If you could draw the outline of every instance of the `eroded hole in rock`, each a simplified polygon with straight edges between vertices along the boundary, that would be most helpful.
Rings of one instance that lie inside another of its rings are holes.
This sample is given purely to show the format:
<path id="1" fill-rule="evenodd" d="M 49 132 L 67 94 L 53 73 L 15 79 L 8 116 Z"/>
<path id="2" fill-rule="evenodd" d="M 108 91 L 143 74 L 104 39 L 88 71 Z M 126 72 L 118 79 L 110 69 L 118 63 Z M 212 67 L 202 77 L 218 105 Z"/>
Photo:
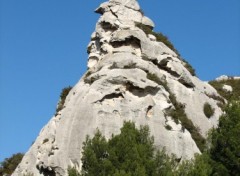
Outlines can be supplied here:
<path id="1" fill-rule="evenodd" d="M 119 68 L 117 63 L 115 62 L 113 62 L 111 66 L 110 65 L 109 69 L 114 69 Z"/>
<path id="2" fill-rule="evenodd" d="M 124 98 L 123 94 L 121 93 L 114 93 L 106 95 L 100 100 L 97 101 L 100 102 L 100 103 L 108 99 L 120 98 Z"/>
<path id="3" fill-rule="evenodd" d="M 139 48 L 141 48 L 141 43 L 139 39 L 133 36 L 129 36 L 131 37 L 124 39 L 126 40 L 120 41 L 114 41 L 110 43 L 114 48 L 118 48 L 124 46 L 131 46 L 136 49 Z"/>
<path id="4" fill-rule="evenodd" d="M 188 82 L 184 79 L 182 78 L 181 77 L 178 81 L 186 87 L 189 88 L 194 88 L 195 86 L 192 82 Z"/>
<path id="5" fill-rule="evenodd" d="M 42 172 L 44 176 L 56 176 L 56 173 L 52 170 L 53 171 L 46 170 Z"/>
<path id="6" fill-rule="evenodd" d="M 133 62 L 129 62 L 128 64 L 123 67 L 123 69 L 130 69 L 137 68 L 137 64 Z"/>
<path id="7" fill-rule="evenodd" d="M 94 75 L 96 76 L 86 77 L 84 78 L 84 82 L 91 85 L 92 84 L 97 80 L 101 78 L 102 77 L 98 75 Z"/>
<path id="8" fill-rule="evenodd" d="M 95 52 L 95 54 L 98 50 L 99 52 L 101 47 L 100 38 L 98 37 L 96 37 L 94 41 L 93 39 L 88 46 L 87 49 L 87 53 L 90 54 L 91 52 Z"/>
<path id="9" fill-rule="evenodd" d="M 172 75 L 172 76 L 176 77 L 180 77 L 180 75 L 175 71 L 174 71 L 169 67 L 167 65 L 169 61 L 170 60 L 165 60 L 163 61 L 158 64 L 158 68 L 166 71 Z"/>
<path id="10" fill-rule="evenodd" d="M 54 169 L 48 167 L 43 164 L 40 165 L 42 166 L 37 165 L 37 169 L 39 170 L 40 174 L 43 174 L 45 176 L 56 176 L 56 174 L 54 170 Z"/>
<path id="11" fill-rule="evenodd" d="M 146 116 L 146 117 L 151 118 L 153 115 L 153 106 L 151 105 L 147 107 Z"/>
<path id="12" fill-rule="evenodd" d="M 117 28 L 117 27 L 112 25 L 111 23 L 104 21 L 102 22 L 101 23 L 101 27 L 106 31 L 104 32 L 111 31 L 112 31 L 112 32 L 118 29 Z"/>
<path id="13" fill-rule="evenodd" d="M 156 95 L 159 90 L 160 89 L 156 87 L 152 88 L 154 87 L 147 87 L 144 89 L 138 87 L 133 85 L 131 82 L 128 82 L 126 85 L 126 89 L 130 92 L 135 96 L 142 97 L 144 97 L 148 95 L 152 95 L 152 96 Z"/>

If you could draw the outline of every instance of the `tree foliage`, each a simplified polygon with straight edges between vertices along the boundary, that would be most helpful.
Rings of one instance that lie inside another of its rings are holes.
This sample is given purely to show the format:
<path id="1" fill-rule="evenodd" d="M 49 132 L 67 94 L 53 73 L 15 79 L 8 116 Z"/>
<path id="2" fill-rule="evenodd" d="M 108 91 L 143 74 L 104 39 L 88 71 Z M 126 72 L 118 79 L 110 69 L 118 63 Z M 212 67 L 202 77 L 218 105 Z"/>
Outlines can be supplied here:
<path id="1" fill-rule="evenodd" d="M 146 176 L 148 175 L 157 176 L 161 173 L 165 173 L 172 172 L 172 169 L 175 163 L 171 162 L 171 158 L 166 155 L 165 151 L 158 151 L 156 154 L 153 144 L 153 137 L 150 136 L 150 132 L 148 126 L 141 126 L 139 130 L 136 128 L 134 123 L 129 122 L 125 122 L 123 127 L 121 129 L 121 133 L 118 135 L 112 136 L 112 138 L 107 141 L 103 135 L 98 131 L 91 140 L 88 136 L 84 142 L 82 162 L 83 163 L 82 170 L 82 175 L 87 176 L 99 175 L 100 176 L 110 175 L 117 176 Z"/>
<path id="2" fill-rule="evenodd" d="M 3 162 L 0 163 L 0 175 L 11 175 L 14 171 L 18 165 L 21 161 L 24 155 L 21 153 L 16 153 L 18 154 L 13 154 L 10 158 L 6 158 Z"/>
<path id="3" fill-rule="evenodd" d="M 177 176 L 208 176 L 212 175 L 212 167 L 211 165 L 212 161 L 208 154 L 208 153 L 204 152 L 206 153 L 201 154 L 203 155 L 196 154 L 194 159 L 190 160 L 183 161 L 178 167 L 175 174 Z"/>
<path id="4" fill-rule="evenodd" d="M 224 114 L 220 119 L 218 128 L 214 129 L 210 132 L 211 146 L 200 155 L 196 155 L 194 159 L 186 161 L 180 163 L 175 156 L 168 156 L 164 150 L 158 151 L 155 149 L 153 144 L 154 140 L 150 135 L 149 127 L 145 126 L 141 126 L 138 130 L 133 123 L 129 122 L 125 122 L 119 135 L 112 136 L 112 138 L 108 140 L 98 131 L 91 140 L 88 136 L 84 142 L 82 162 L 83 163 L 81 176 L 95 176 L 93 175 L 105 176 L 111 175 L 116 176 L 193 176 L 218 176 L 239 175 L 240 171 L 240 120 L 240 104 L 235 102 L 230 104 L 226 109 Z"/>
<path id="5" fill-rule="evenodd" d="M 225 114 L 220 118 L 219 122 L 219 126 L 215 129 L 213 129 L 211 134 L 212 144 L 210 151 L 211 158 L 215 161 L 214 168 L 214 172 L 219 175 L 240 175 L 240 103 L 234 102 L 236 103 L 231 103 L 227 106 L 225 110 Z"/>
<path id="6" fill-rule="evenodd" d="M 80 176 L 80 174 L 77 170 L 77 169 L 73 167 L 74 168 L 69 167 L 68 170 L 68 176 Z"/>

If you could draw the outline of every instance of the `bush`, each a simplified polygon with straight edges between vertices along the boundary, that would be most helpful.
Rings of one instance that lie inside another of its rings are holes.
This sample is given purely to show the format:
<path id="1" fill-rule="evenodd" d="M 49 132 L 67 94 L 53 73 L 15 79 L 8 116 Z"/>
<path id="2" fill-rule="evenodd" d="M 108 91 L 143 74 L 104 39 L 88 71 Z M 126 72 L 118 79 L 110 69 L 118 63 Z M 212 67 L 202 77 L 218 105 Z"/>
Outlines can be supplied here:
<path id="1" fill-rule="evenodd" d="M 128 63 L 130 64 L 124 66 L 123 68 L 125 69 L 129 69 L 136 68 L 136 63 L 132 62 Z"/>
<path id="2" fill-rule="evenodd" d="M 229 104 L 225 109 L 225 114 L 221 116 L 219 120 L 219 124 L 217 128 L 212 130 L 211 135 L 210 134 L 212 141 L 212 146 L 210 150 L 210 154 L 211 158 L 215 161 L 214 168 L 215 175 L 239 175 L 240 171 L 240 152 L 239 154 L 240 148 L 240 142 L 239 138 L 240 134 L 240 103 L 232 102 L 234 103 L 229 103 Z"/>
<path id="3" fill-rule="evenodd" d="M 206 141 L 203 136 L 199 133 L 199 129 L 196 127 L 195 127 L 193 123 L 187 116 L 184 109 L 185 109 L 184 105 L 178 102 L 177 103 L 176 96 L 170 92 L 170 99 L 175 108 L 176 109 L 170 109 L 167 113 L 168 115 L 172 117 L 175 122 L 176 123 L 178 124 L 180 120 L 182 127 L 186 129 L 187 129 L 190 133 L 193 139 L 200 150 L 201 151 L 203 151 L 204 150 Z"/>
<path id="4" fill-rule="evenodd" d="M 209 153 L 203 153 L 202 155 L 196 154 L 194 159 L 188 160 L 183 161 L 178 167 L 178 168 L 175 173 L 176 175 L 177 176 L 208 176 L 212 175 L 212 161 L 208 154 Z"/>
<path id="5" fill-rule="evenodd" d="M 45 138 L 42 143 L 43 144 L 47 143 L 49 140 L 48 138 Z"/>
<path id="6" fill-rule="evenodd" d="M 163 150 L 156 152 L 153 143 L 153 137 L 150 136 L 150 132 L 148 126 L 143 126 L 138 129 L 136 128 L 134 123 L 129 122 L 125 122 L 123 126 L 119 135 L 113 136 L 108 142 L 103 135 L 98 131 L 92 139 L 87 137 L 83 147 L 82 168 L 82 175 L 86 176 L 95 175 L 102 176 L 106 175 L 121 176 L 129 176 L 133 175 L 140 176 L 146 176 L 150 175 L 154 176 L 163 175 L 173 175 L 173 168 L 175 164 L 175 160 L 169 157 L 165 152 L 165 150 Z"/>
<path id="7" fill-rule="evenodd" d="M 80 173 L 75 169 L 77 168 L 72 167 L 74 168 L 69 167 L 68 170 L 68 176 L 80 176 Z"/>
<path id="8" fill-rule="evenodd" d="M 210 104 L 209 103 L 205 103 L 203 109 L 205 116 L 209 118 L 213 116 L 214 114 L 214 110 Z"/>
<path id="9" fill-rule="evenodd" d="M 166 125 L 165 128 L 168 130 L 172 130 L 172 127 L 170 125 Z"/>
<path id="10" fill-rule="evenodd" d="M 213 86 L 218 92 L 220 95 L 229 101 L 239 101 L 240 99 L 240 79 L 232 79 L 230 78 L 226 80 L 216 81 L 210 81 L 209 84 Z M 233 91 L 231 92 L 227 92 L 223 90 L 223 85 L 230 85 L 233 89 Z"/>
<path id="11" fill-rule="evenodd" d="M 156 82 L 157 84 L 162 85 L 164 84 L 156 74 L 153 74 L 148 72 L 147 74 L 147 78 L 152 81 Z"/>
<path id="12" fill-rule="evenodd" d="M 143 30 L 144 31 L 146 35 L 150 34 L 155 36 L 157 41 L 160 42 L 164 43 L 164 44 L 172 50 L 180 57 L 182 56 L 180 54 L 174 46 L 170 41 L 167 36 L 166 36 L 163 34 L 159 32 L 155 32 L 148 26 L 144 25 L 140 23 L 136 23 L 136 26 Z M 192 76 L 196 76 L 196 73 L 194 68 L 185 60 L 181 58 L 180 59 L 185 63 L 184 65 L 186 69 L 190 72 Z"/>
<path id="13" fill-rule="evenodd" d="M 1 176 L 6 175 L 11 175 L 17 167 L 18 165 L 21 161 L 24 155 L 25 154 L 19 153 L 15 154 L 13 154 L 10 158 L 6 158 L 3 162 L 0 163 L 0 174 Z"/>
<path id="14" fill-rule="evenodd" d="M 61 94 L 60 95 L 60 100 L 57 107 L 55 115 L 56 116 L 60 110 L 61 111 L 64 107 L 65 101 L 67 96 L 71 90 L 72 88 L 73 87 L 69 86 L 63 89 L 62 90 Z"/>
<path id="15" fill-rule="evenodd" d="M 189 71 L 192 76 L 196 76 L 196 74 L 195 70 L 189 63 L 189 62 L 182 58 L 180 58 L 184 63 L 185 68 Z"/>
<path id="16" fill-rule="evenodd" d="M 136 23 L 136 26 L 141 29 L 146 33 L 146 35 L 150 34 L 155 36 L 157 41 L 160 42 L 164 43 L 164 44 L 172 50 L 179 56 L 180 56 L 179 52 L 175 49 L 174 45 L 169 41 L 168 37 L 163 34 L 159 32 L 156 32 L 152 31 L 152 29 L 148 26 L 144 25 L 141 23 Z"/>

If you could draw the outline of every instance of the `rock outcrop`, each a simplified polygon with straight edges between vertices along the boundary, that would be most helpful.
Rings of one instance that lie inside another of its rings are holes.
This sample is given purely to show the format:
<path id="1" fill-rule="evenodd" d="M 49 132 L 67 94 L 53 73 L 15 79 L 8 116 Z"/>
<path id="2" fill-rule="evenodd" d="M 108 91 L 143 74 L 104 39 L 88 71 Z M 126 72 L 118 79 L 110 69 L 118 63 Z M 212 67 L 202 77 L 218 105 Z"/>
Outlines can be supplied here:
<path id="1" fill-rule="evenodd" d="M 187 159 L 192 158 L 195 153 L 200 153 L 199 141 L 196 135 L 205 137 L 208 130 L 212 127 L 217 125 L 218 119 L 222 112 L 218 105 L 220 102 L 212 97 L 220 97 L 215 89 L 207 83 L 200 80 L 189 72 L 184 61 L 179 58 L 177 54 L 163 43 L 157 40 L 157 36 L 145 33 L 140 26 L 148 27 L 151 31 L 154 27 L 154 23 L 141 12 L 139 5 L 136 0 L 111 0 L 102 4 L 95 10 L 102 15 L 97 23 L 95 32 L 91 35 L 91 41 L 88 46 L 88 71 L 70 91 L 65 101 L 64 106 L 48 123 L 41 131 L 35 142 L 26 154 L 14 173 L 13 176 L 20 176 L 29 173 L 36 175 L 55 175 L 66 176 L 68 166 L 74 166 L 80 170 L 81 166 L 81 154 L 82 144 L 87 135 L 93 136 L 97 128 L 107 137 L 119 133 L 124 121 L 134 121 L 137 126 L 144 125 L 149 125 L 151 132 L 155 139 L 155 145 L 159 148 L 166 147 L 167 152 L 176 154 L 177 158 Z M 203 111 L 203 106 L 207 101 L 215 111 L 211 118 L 207 118 Z M 184 110 L 184 119 L 173 117 L 172 112 L 178 113 L 179 109 Z M 188 120 L 192 126 L 191 127 L 185 126 L 184 120 Z"/>

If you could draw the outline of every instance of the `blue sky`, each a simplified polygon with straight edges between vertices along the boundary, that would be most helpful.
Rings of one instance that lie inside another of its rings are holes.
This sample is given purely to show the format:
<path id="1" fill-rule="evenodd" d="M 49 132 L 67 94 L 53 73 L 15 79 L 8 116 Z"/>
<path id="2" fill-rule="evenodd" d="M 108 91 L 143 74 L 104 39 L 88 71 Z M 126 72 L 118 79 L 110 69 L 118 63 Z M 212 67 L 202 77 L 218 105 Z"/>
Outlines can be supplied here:
<path id="1" fill-rule="evenodd" d="M 75 85 L 86 70 L 87 56 L 86 47 L 89 41 L 99 15 L 92 11 L 105 0 L 73 0 L 69 1 L 65 0 L 0 0 L 0 117 L 0 161 L 16 152 L 26 152 L 39 133 L 41 129 L 49 120 L 55 112 L 58 99 L 62 88 L 71 85 Z M 141 6 L 146 15 L 152 19 L 156 25 L 155 31 L 160 31 L 167 35 L 183 57 L 191 63 L 196 70 L 199 78 L 203 80 L 211 80 L 223 74 L 230 75 L 240 75 L 240 0 L 196 0 L 186 0 L 182 1 L 176 0 L 138 0 Z"/>

